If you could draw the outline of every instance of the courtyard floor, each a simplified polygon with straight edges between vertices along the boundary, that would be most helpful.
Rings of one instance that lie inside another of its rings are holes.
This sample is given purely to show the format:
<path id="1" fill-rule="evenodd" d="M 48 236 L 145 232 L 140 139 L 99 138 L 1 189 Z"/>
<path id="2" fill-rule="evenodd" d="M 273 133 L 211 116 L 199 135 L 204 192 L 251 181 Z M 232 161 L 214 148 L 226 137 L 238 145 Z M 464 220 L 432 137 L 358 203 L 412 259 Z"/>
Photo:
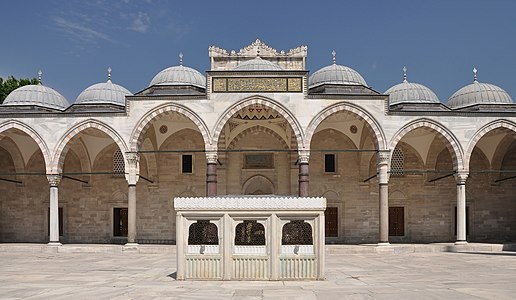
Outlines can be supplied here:
<path id="1" fill-rule="evenodd" d="M 175 246 L 168 246 L 167 250 L 148 253 L 129 251 L 119 251 L 109 246 L 93 245 L 88 247 L 65 245 L 58 251 L 48 251 L 48 246 L 3 245 L 0 250 L 0 299 L 225 299 L 438 299 L 514 299 L 516 295 L 516 251 L 489 251 L 477 250 L 458 252 L 372 251 L 349 251 L 354 247 L 343 248 L 327 246 L 326 263 L 326 281 L 240 281 L 178 281 L 174 280 L 176 267 Z"/>

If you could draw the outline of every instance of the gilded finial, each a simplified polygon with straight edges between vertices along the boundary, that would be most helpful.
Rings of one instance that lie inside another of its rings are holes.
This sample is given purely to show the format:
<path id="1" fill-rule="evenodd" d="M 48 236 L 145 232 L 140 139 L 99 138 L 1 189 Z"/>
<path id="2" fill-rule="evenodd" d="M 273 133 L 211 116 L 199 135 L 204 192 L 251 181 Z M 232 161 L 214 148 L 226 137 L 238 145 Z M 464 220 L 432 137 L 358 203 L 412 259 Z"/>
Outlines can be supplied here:
<path id="1" fill-rule="evenodd" d="M 38 82 L 41 86 L 42 82 L 42 72 L 40 69 L 38 72 Z"/>
<path id="2" fill-rule="evenodd" d="M 332 59 L 334 66 L 336 63 L 336 52 L 334 49 L 332 52 Z"/>
<path id="3" fill-rule="evenodd" d="M 183 64 L 183 54 L 181 51 L 179 54 L 179 63 L 181 67 Z"/>
<path id="4" fill-rule="evenodd" d="M 108 81 L 111 81 L 111 72 L 112 70 L 109 66 L 107 70 L 108 72 Z"/>
<path id="5" fill-rule="evenodd" d="M 403 68 L 403 82 L 407 82 L 407 68 L 405 65 Z"/>
<path id="6" fill-rule="evenodd" d="M 474 82 L 478 82 L 477 79 L 477 73 L 478 71 L 476 67 L 473 68 L 474 78 Z"/>

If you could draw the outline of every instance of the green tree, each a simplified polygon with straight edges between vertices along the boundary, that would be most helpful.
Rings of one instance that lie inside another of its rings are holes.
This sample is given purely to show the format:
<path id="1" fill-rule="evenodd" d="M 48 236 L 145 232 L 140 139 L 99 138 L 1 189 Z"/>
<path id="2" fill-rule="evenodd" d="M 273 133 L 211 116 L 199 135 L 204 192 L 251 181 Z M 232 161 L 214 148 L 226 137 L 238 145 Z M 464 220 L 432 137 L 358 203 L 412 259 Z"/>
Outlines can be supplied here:
<path id="1" fill-rule="evenodd" d="M 8 94 L 12 92 L 14 90 L 22 86 L 33 84 L 38 84 L 39 82 L 37 78 L 23 78 L 17 79 L 13 76 L 8 76 L 8 77 L 5 81 L 1 76 L 0 79 L 0 105 L 4 101 Z"/>

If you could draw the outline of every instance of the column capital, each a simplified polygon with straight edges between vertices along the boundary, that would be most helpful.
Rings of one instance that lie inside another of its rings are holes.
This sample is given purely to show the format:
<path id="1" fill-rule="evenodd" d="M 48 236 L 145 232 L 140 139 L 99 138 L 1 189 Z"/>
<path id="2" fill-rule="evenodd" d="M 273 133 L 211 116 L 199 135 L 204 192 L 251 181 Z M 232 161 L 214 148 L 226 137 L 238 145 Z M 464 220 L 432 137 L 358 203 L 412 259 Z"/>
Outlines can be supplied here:
<path id="1" fill-rule="evenodd" d="M 60 183 L 60 179 L 61 181 L 62 177 L 60 174 L 47 174 L 47 179 L 49 182 L 50 186 L 53 186 L 57 187 Z"/>
<path id="2" fill-rule="evenodd" d="M 126 152 L 125 154 L 126 162 L 125 166 L 126 180 L 127 180 L 129 185 L 136 185 L 137 182 L 139 178 L 139 166 L 140 154 L 137 152 Z"/>
<path id="3" fill-rule="evenodd" d="M 139 162 L 140 158 L 140 154 L 137 152 L 126 152 L 126 164 L 130 166 L 136 166 Z"/>
<path id="4" fill-rule="evenodd" d="M 299 163 L 306 164 L 308 164 L 309 163 L 310 151 L 305 149 L 301 150 L 298 150 L 298 159 Z"/>
<path id="5" fill-rule="evenodd" d="M 388 165 L 390 161 L 390 158 L 391 154 L 390 150 L 379 150 L 377 153 L 377 161 L 378 165 Z"/>
<path id="6" fill-rule="evenodd" d="M 456 180 L 456 181 L 458 185 L 463 185 L 465 184 L 469 174 L 467 171 L 459 171 L 454 175 Z"/>
<path id="7" fill-rule="evenodd" d="M 215 152 L 209 151 L 210 152 L 206 152 L 206 157 L 208 165 L 209 164 L 217 164 L 218 160 L 218 155 L 216 151 Z"/>

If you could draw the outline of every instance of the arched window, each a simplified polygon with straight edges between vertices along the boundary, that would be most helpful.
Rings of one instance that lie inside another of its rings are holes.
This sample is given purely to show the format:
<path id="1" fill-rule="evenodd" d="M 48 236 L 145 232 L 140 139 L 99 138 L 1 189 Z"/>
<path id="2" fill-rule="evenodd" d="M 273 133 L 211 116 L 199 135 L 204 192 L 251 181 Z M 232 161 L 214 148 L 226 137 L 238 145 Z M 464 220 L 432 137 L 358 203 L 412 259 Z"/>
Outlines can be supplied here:
<path id="1" fill-rule="evenodd" d="M 235 245 L 250 245 L 252 246 L 265 245 L 265 229 L 263 225 L 259 223 L 255 220 L 245 220 L 236 226 L 235 233 Z"/>
<path id="2" fill-rule="evenodd" d="M 402 150 L 400 148 L 396 147 L 393 152 L 392 154 L 391 163 L 391 167 L 390 174 L 394 176 L 402 176 L 404 173 L 404 154 Z"/>
<path id="3" fill-rule="evenodd" d="M 120 177 L 125 175 L 125 165 L 124 158 L 121 151 L 118 149 L 114 152 L 113 157 L 113 172 L 114 176 Z"/>
<path id="4" fill-rule="evenodd" d="M 219 242 L 218 237 L 218 229 L 216 225 L 208 220 L 198 220 L 198 221 L 190 225 L 189 230 L 188 245 L 218 245 Z"/>
<path id="5" fill-rule="evenodd" d="M 282 245 L 313 245 L 312 228 L 310 224 L 302 220 L 293 220 L 283 226 L 282 233 Z"/>

